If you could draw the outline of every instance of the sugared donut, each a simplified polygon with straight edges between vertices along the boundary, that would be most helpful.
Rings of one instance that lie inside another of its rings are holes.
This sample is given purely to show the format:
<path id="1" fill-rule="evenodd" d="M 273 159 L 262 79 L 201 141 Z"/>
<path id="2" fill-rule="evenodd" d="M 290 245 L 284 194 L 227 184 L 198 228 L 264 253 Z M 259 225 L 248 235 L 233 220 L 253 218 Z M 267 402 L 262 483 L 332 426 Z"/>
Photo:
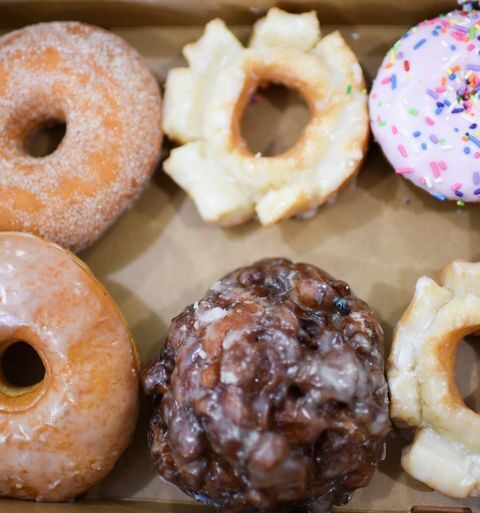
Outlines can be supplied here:
<path id="1" fill-rule="evenodd" d="M 107 475 L 129 442 L 135 425 L 138 400 L 138 361 L 135 346 L 125 322 L 114 302 L 82 262 L 55 244 L 44 241 L 32 235 L 6 232 L 0 234 L 0 356 L 19 340 L 28 343 L 42 360 L 45 370 L 43 380 L 29 387 L 18 386 L 7 380 L 5 372 L 0 372 L 0 496 L 47 501 L 60 501 L 78 496 Z"/>
<path id="2" fill-rule="evenodd" d="M 118 36 L 96 27 L 71 22 L 36 24 L 0 37 L 0 230 L 28 231 L 72 249 L 79 250 L 94 241 L 132 202 L 139 193 L 152 171 L 158 156 L 161 140 L 161 99 L 156 81 L 137 52 Z M 40 127 L 58 121 L 66 122 L 66 134 L 55 152 L 43 158 L 32 157 L 25 150 L 26 141 L 31 133 Z"/>
<path id="3" fill-rule="evenodd" d="M 249 47 L 245 49 L 220 19 L 207 24 L 204 35 L 195 43 L 187 45 L 183 51 L 190 67 L 171 70 L 166 81 L 164 131 L 182 145 L 172 151 L 170 157 L 164 164 L 164 170 L 193 198 L 202 219 L 228 226 L 245 222 L 256 214 L 263 225 L 271 225 L 288 217 L 312 211 L 325 202 L 357 173 L 363 159 L 369 134 L 367 104 L 363 74 L 355 56 L 338 31 L 322 38 L 316 13 L 290 14 L 272 7 L 266 17 L 256 22 Z M 310 106 L 311 118 L 300 139 L 291 149 L 277 156 L 269 157 L 251 153 L 241 135 L 240 122 L 248 101 L 256 88 L 269 83 L 279 83 L 297 90 Z"/>
<path id="4" fill-rule="evenodd" d="M 312 265 L 296 264 L 284 259 L 266 259 L 233 272 L 214 284 L 203 299 L 188 307 L 172 323 L 162 354 L 142 373 L 143 386 L 153 405 L 149 436 L 150 451 L 161 475 L 195 498 L 229 512 L 251 512 L 328 511 L 331 504 L 344 504 L 356 488 L 367 485 L 382 454 L 389 427 L 387 389 L 384 373 L 382 329 L 367 305 L 352 294 L 347 284 L 336 280 Z"/>
<path id="5" fill-rule="evenodd" d="M 457 347 L 467 335 L 480 332 L 480 264 L 455 261 L 442 270 L 438 284 L 426 276 L 418 280 L 414 296 L 408 308 L 397 325 L 388 366 L 388 378 L 391 396 L 391 417 L 399 426 L 415 429 L 415 438 L 402 454 L 402 466 L 409 474 L 431 487 L 453 497 L 463 498 L 480 493 L 480 415 L 466 406 L 456 386 L 455 365 Z"/>
<path id="6" fill-rule="evenodd" d="M 387 55 L 379 71 L 370 96 L 371 125 L 375 136 L 395 171 L 440 200 L 457 200 L 460 206 L 465 202 L 480 202 L 480 61 L 478 56 L 480 49 L 480 13 L 476 11 L 467 12 L 455 11 L 443 16 L 423 22 L 411 29 L 393 47 Z"/>

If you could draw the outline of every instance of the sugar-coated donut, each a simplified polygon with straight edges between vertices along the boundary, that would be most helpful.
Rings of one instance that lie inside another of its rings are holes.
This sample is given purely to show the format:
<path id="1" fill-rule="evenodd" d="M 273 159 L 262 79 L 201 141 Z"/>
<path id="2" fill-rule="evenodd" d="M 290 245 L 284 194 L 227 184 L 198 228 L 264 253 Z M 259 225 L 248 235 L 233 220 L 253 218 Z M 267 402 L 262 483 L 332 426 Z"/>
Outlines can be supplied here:
<path id="1" fill-rule="evenodd" d="M 403 453 L 402 466 L 409 474 L 433 488 L 453 497 L 463 498 L 480 492 L 480 415 L 467 407 L 462 399 L 455 382 L 455 367 L 456 351 L 463 338 L 480 330 L 480 264 L 455 261 L 440 272 L 439 284 L 425 276 L 418 280 L 412 301 L 398 324 L 394 335 L 393 346 L 388 365 L 388 378 L 391 396 L 391 417 L 401 428 L 406 426 L 417 430 L 413 442 Z"/>
<path id="2" fill-rule="evenodd" d="M 409 30 L 393 47 L 387 55 L 379 71 L 370 96 L 371 125 L 375 136 L 395 171 L 440 200 L 457 200 L 460 206 L 465 202 L 480 202 L 480 62 L 478 56 L 480 49 L 480 11 L 467 12 L 455 11 L 434 19 L 423 22 Z"/>
<path id="3" fill-rule="evenodd" d="M 257 513 L 302 511 L 307 512 L 328 512 L 332 504 L 347 503 L 354 490 L 368 484 L 382 455 L 389 428 L 387 384 L 384 375 L 383 332 L 371 309 L 353 294 L 347 284 L 308 264 L 295 264 L 284 258 L 263 260 L 230 273 L 214 284 L 202 299 L 184 310 L 172 323 L 162 353 L 142 374 L 143 387 L 154 405 L 149 434 L 150 449 L 160 474 L 200 501 L 216 506 L 220 511 Z"/>
<path id="4" fill-rule="evenodd" d="M 137 51 L 119 37 L 100 28 L 73 22 L 56 22 L 33 25 L 0 37 L 0 231 L 14 230 L 31 232 L 71 249 L 78 250 L 93 242 L 134 200 L 151 174 L 159 153 L 161 138 L 161 102 L 157 83 Z M 42 158 L 31 157 L 25 150 L 25 141 L 35 129 L 56 121 L 65 121 L 66 134 L 55 152 Z"/>
<path id="5" fill-rule="evenodd" d="M 164 169 L 193 199 L 203 219 L 225 225 L 239 224 L 257 215 L 262 225 L 270 225 L 291 216 L 308 212 L 322 204 L 357 173 L 363 159 L 369 134 L 367 104 L 363 74 L 355 56 L 339 33 L 335 32 L 322 39 L 316 13 L 290 14 L 272 7 L 266 17 L 256 22 L 248 49 L 243 47 L 220 19 L 207 24 L 204 35 L 195 43 L 186 46 L 183 51 L 190 67 L 170 70 L 166 82 L 164 131 L 183 146 L 172 151 L 169 159 L 164 164 Z M 240 121 L 250 97 L 257 88 L 270 82 L 283 84 L 297 90 L 310 106 L 311 118 L 300 139 L 291 149 L 278 156 L 264 157 L 249 151 L 240 133 Z"/>
<path id="6" fill-rule="evenodd" d="M 73 498 L 84 492 L 108 474 L 130 440 L 136 420 L 138 399 L 138 360 L 135 345 L 123 318 L 112 299 L 83 263 L 58 246 L 29 234 L 0 232 L 0 356 L 16 341 L 25 341 L 38 353 L 45 367 L 45 375 L 41 383 L 28 387 L 13 386 L 0 371 L 0 496 L 47 501 L 59 501 Z"/>

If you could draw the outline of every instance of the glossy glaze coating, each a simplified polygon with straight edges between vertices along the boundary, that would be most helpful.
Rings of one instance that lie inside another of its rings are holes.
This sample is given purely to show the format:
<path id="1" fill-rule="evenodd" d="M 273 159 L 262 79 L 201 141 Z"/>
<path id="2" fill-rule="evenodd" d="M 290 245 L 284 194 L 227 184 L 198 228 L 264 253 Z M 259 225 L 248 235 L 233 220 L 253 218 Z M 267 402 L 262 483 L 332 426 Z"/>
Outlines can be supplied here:
<path id="1" fill-rule="evenodd" d="M 39 384 L 29 388 L 12 387 L 0 373 L 0 496 L 46 501 L 58 501 L 73 498 L 84 492 L 108 474 L 130 440 L 136 421 L 138 397 L 138 364 L 135 347 L 124 320 L 110 296 L 81 262 L 61 248 L 31 235 L 5 232 L 0 234 L 0 354 L 15 341 L 21 340 L 30 344 L 40 356 L 46 369 L 45 377 Z"/>
<path id="2" fill-rule="evenodd" d="M 166 81 L 164 128 L 166 134 L 183 145 L 172 151 L 164 166 L 165 171 L 192 197 L 203 219 L 224 225 L 236 225 L 257 216 L 262 225 L 271 225 L 289 217 L 312 211 L 323 204 L 358 172 L 365 153 L 369 132 L 364 77 L 357 59 L 339 32 L 334 32 L 322 38 L 316 13 L 291 14 L 274 7 L 255 24 L 250 44 L 245 49 L 220 19 L 209 22 L 201 39 L 183 48 L 189 67 L 172 69 Z M 246 107 L 256 89 L 269 83 L 279 83 L 297 90 L 309 106 L 311 118 L 299 140 L 291 149 L 277 156 L 268 157 L 249 152 L 240 132 L 240 122 Z"/>
<path id="3" fill-rule="evenodd" d="M 354 490 L 368 483 L 383 452 L 385 437 L 389 430 L 387 391 L 383 370 L 383 333 L 371 310 L 351 293 L 349 286 L 311 265 L 293 263 L 284 259 L 269 259 L 235 271 L 213 285 L 204 298 L 189 307 L 173 321 L 163 352 L 143 373 L 143 386 L 153 405 L 149 436 L 151 452 L 160 474 L 197 499 L 213 504 L 225 511 L 259 512 L 270 511 L 291 511 L 293 507 L 303 507 L 305 511 L 319 511 L 347 501 Z"/>
<path id="4" fill-rule="evenodd" d="M 97 27 L 71 22 L 53 22 L 34 25 L 9 33 L 0 38 L 0 231 L 13 230 L 34 233 L 70 249 L 79 250 L 96 240 L 133 201 L 143 188 L 152 172 L 160 151 L 161 137 L 161 98 L 156 81 L 138 52 L 118 36 Z M 41 158 L 32 157 L 25 151 L 26 141 L 32 132 L 47 124 L 60 121 L 66 122 L 66 133 L 58 148 L 51 154 Z"/>
<path id="5" fill-rule="evenodd" d="M 462 498 L 480 494 L 480 415 L 466 406 L 456 385 L 455 366 L 457 348 L 467 335 L 478 334 L 480 330 L 480 264 L 454 261 L 441 271 L 438 283 L 425 275 L 417 281 L 414 297 L 397 325 L 388 365 L 388 378 L 391 396 L 391 418 L 401 427 L 409 427 L 415 429 L 415 438 L 402 454 L 402 466 L 409 474 L 431 487 L 453 497 Z"/>
<path id="6" fill-rule="evenodd" d="M 372 131 L 395 171 L 440 200 L 457 200 L 462 207 L 463 202 L 480 202 L 480 194 L 480 14 L 477 10 L 469 13 L 455 11 L 443 16 L 423 22 L 412 28 L 393 47 L 384 60 L 376 78 L 370 96 L 370 108 Z"/>

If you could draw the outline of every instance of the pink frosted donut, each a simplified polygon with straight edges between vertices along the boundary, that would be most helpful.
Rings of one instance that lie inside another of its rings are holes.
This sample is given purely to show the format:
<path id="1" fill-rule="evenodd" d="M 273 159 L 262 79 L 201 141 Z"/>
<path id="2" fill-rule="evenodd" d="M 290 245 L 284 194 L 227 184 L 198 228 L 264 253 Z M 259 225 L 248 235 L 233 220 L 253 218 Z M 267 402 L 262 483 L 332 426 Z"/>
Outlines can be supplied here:
<path id="1" fill-rule="evenodd" d="M 480 11 L 467 12 L 453 11 L 443 16 L 423 22 L 411 29 L 391 49 L 382 64 L 370 95 L 371 124 L 374 135 L 396 172 L 402 175 L 440 200 L 456 200 L 461 207 L 464 202 L 480 202 Z"/>
<path id="2" fill-rule="evenodd" d="M 56 22 L 32 25 L 0 37 L 0 231 L 26 231 L 36 234 L 70 249 L 79 250 L 96 240 L 136 198 L 149 178 L 159 154 L 161 139 L 161 99 L 156 81 L 138 52 L 119 37 L 100 28 L 73 22 Z M 40 127 L 56 122 L 66 122 L 66 133 L 58 148 L 48 156 L 38 158 L 29 155 L 25 148 L 30 134 Z"/>

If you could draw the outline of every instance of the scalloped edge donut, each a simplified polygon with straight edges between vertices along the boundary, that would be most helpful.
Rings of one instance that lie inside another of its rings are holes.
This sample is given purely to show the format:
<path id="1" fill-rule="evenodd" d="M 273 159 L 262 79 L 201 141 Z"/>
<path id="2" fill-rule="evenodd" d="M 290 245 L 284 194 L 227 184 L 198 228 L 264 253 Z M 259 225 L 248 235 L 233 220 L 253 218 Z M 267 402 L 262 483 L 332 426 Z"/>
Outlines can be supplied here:
<path id="1" fill-rule="evenodd" d="M 263 225 L 269 226 L 291 216 L 308 212 L 324 203 L 359 171 L 368 144 L 369 128 L 365 84 L 361 68 L 355 56 L 338 31 L 321 39 L 319 23 L 315 12 L 291 14 L 272 7 L 266 17 L 255 23 L 249 47 L 244 48 L 220 19 L 210 21 L 201 39 L 183 48 L 189 67 L 172 69 L 168 74 L 165 91 L 163 128 L 167 135 L 183 145 L 172 151 L 164 166 L 165 171 L 192 197 L 203 220 L 224 225 L 239 225 L 256 215 Z M 305 99 L 310 108 L 311 118 L 300 139 L 293 147 L 281 155 L 270 157 L 251 154 L 240 134 L 240 121 L 251 95 L 258 87 L 270 82 L 280 83 L 297 90 Z"/>
<path id="2" fill-rule="evenodd" d="M 438 284 L 426 276 L 418 280 L 413 299 L 395 329 L 392 350 L 388 360 L 388 379 L 391 396 L 391 418 L 398 426 L 415 428 L 416 432 L 414 440 L 403 452 L 402 465 L 405 471 L 423 483 L 452 497 L 465 498 L 480 491 L 480 416 L 466 406 L 458 390 L 455 380 L 455 367 L 456 351 L 464 336 L 480 331 L 480 264 L 455 261 L 441 271 Z"/>

